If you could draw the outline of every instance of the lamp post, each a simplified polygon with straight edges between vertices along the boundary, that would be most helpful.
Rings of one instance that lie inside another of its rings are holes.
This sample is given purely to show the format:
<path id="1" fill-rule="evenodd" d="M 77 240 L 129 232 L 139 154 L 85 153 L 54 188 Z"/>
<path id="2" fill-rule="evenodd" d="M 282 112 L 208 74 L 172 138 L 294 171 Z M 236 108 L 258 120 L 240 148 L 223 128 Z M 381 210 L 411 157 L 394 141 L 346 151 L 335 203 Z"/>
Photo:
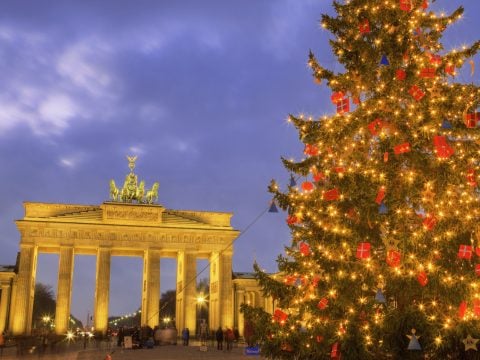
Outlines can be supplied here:
<path id="1" fill-rule="evenodd" d="M 204 320 L 202 316 L 203 314 L 203 306 L 206 302 L 207 301 L 206 296 L 202 293 L 200 293 L 196 298 L 197 310 L 196 319 L 197 329 L 196 331 L 200 338 L 202 345 L 206 344 L 207 328 L 206 323 L 204 323 Z"/>

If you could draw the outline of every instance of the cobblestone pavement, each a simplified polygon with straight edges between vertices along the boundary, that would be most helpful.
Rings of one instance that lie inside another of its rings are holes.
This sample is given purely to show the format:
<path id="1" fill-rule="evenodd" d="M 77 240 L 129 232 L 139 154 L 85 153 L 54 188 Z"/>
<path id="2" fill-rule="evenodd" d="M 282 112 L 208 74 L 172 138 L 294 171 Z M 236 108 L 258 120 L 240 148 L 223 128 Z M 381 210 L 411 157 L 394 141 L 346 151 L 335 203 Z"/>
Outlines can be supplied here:
<path id="1" fill-rule="evenodd" d="M 209 346 L 206 351 L 200 351 L 200 347 L 196 345 L 187 346 L 177 345 L 165 345 L 163 346 L 157 346 L 153 349 L 147 349 L 129 350 L 120 348 L 104 349 L 71 350 L 55 354 L 47 354 L 43 355 L 33 354 L 28 354 L 21 356 L 16 356 L 13 351 L 5 351 L 0 360 L 12 360 L 17 359 L 32 360 L 36 359 L 49 360 L 104 360 L 107 354 L 111 354 L 112 360 L 176 360 L 201 359 L 205 360 L 212 359 L 243 360 L 264 360 L 259 356 L 248 356 L 244 355 L 244 346 L 242 345 L 235 347 L 229 352 L 215 349 L 217 348 Z"/>

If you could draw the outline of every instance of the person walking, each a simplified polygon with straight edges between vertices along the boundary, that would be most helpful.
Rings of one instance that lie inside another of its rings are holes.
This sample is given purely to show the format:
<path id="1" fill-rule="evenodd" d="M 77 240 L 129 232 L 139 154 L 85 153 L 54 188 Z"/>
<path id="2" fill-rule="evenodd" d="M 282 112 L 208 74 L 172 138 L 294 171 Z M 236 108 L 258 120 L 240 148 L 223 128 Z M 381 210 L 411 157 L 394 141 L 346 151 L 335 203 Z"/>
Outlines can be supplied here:
<path id="1" fill-rule="evenodd" d="M 224 338 L 223 331 L 221 327 L 219 327 L 216 332 L 217 350 L 223 350 L 223 342 Z"/>
<path id="2" fill-rule="evenodd" d="M 182 331 L 182 337 L 184 347 L 189 345 L 189 334 L 190 336 L 189 330 L 188 328 L 184 328 Z"/>

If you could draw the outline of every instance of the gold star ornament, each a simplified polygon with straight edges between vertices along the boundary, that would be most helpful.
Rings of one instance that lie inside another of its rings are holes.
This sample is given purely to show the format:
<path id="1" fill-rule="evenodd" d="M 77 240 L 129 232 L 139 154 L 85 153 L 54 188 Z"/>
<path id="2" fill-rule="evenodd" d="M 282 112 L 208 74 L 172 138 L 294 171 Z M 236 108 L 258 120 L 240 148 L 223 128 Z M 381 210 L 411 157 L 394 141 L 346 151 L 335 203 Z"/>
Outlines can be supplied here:
<path id="1" fill-rule="evenodd" d="M 476 345 L 479 340 L 479 339 L 472 338 L 472 337 L 469 333 L 466 338 L 462 340 L 465 346 L 465 351 L 472 350 L 477 351 L 477 347 Z"/>

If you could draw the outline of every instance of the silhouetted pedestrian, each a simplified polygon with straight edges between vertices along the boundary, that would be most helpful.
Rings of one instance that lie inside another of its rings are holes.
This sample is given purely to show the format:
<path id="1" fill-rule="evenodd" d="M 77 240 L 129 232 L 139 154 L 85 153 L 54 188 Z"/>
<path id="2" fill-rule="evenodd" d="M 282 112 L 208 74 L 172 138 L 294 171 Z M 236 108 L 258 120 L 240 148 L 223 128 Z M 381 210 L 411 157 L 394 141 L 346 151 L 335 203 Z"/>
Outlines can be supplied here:
<path id="1" fill-rule="evenodd" d="M 217 350 L 223 350 L 223 339 L 224 341 L 223 331 L 221 327 L 219 327 L 216 332 L 217 348 Z"/>

